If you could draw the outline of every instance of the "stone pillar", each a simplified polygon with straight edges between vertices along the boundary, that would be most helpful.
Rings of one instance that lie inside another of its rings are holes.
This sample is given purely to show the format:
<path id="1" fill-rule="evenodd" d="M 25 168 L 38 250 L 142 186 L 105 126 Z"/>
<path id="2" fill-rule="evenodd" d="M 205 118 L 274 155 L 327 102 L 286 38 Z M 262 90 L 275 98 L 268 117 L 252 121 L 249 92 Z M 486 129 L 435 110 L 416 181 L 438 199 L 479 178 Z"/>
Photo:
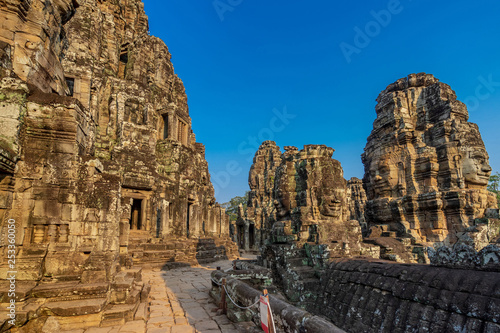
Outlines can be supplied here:
<path id="1" fill-rule="evenodd" d="M 244 250 L 247 251 L 249 250 L 249 224 L 246 220 L 244 226 Z"/>
<path id="2" fill-rule="evenodd" d="M 44 242 L 45 234 L 45 230 L 43 225 L 35 225 L 34 228 L 34 233 L 32 242 L 35 244 L 40 244 Z"/>
<path id="3" fill-rule="evenodd" d="M 63 224 L 59 226 L 58 235 L 58 242 L 63 243 L 67 243 L 68 241 L 68 233 L 69 227 L 67 224 Z"/>
<path id="4" fill-rule="evenodd" d="M 162 200 L 160 205 L 162 213 L 161 218 L 161 222 L 162 228 L 161 233 L 161 237 L 164 238 L 168 235 L 169 223 L 168 223 L 170 218 L 169 213 L 169 204 L 166 200 Z"/>
<path id="5" fill-rule="evenodd" d="M 139 211 L 136 209 L 134 209 L 132 214 L 132 218 L 131 229 L 136 230 L 138 229 Z"/>
<path id="6" fill-rule="evenodd" d="M 122 217 L 121 221 L 119 223 L 119 241 L 120 253 L 122 254 L 124 253 L 128 253 L 129 236 L 130 232 L 130 223 L 128 219 Z"/>
<path id="7" fill-rule="evenodd" d="M 254 247 L 253 249 L 258 251 L 261 244 L 261 235 L 262 231 L 256 227 L 255 229 L 254 242 Z"/>
<path id="8" fill-rule="evenodd" d="M 193 236 L 198 236 L 201 234 L 200 229 L 201 231 L 200 206 L 197 204 L 193 204 L 191 207 L 190 226 L 193 233 Z"/>

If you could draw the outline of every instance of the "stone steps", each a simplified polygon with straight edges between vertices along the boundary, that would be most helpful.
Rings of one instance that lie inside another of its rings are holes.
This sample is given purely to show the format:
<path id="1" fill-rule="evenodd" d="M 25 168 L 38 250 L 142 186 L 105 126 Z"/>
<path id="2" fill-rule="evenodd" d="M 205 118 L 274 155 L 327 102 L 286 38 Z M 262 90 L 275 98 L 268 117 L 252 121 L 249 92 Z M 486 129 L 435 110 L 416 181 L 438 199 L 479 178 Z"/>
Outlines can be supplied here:
<path id="1" fill-rule="evenodd" d="M 307 258 L 307 253 L 305 249 L 301 248 L 290 248 L 288 251 L 289 254 L 288 258 Z"/>
<path id="2" fill-rule="evenodd" d="M 32 289 L 36 286 L 36 281 L 16 281 L 16 288 L 15 292 L 16 296 L 16 301 L 18 302 L 26 300 L 31 294 Z M 8 296 L 9 292 L 10 282 L 6 280 L 2 280 L 0 283 L 0 303 L 6 303 L 10 302 L 10 297 Z"/>
<path id="3" fill-rule="evenodd" d="M 64 316 L 66 317 L 71 316 L 75 316 L 91 314 L 95 314 L 100 312 L 104 309 L 107 304 L 107 298 L 94 298 L 92 299 L 82 299 L 62 301 L 47 302 L 42 305 L 38 311 L 39 315 L 49 315 Z"/>
<path id="4" fill-rule="evenodd" d="M 134 320 L 134 316 L 139 306 L 139 303 L 135 304 L 128 304 L 108 305 L 104 311 L 102 316 L 101 327 L 105 327 L 123 325 L 125 324 L 125 322 Z"/>
<path id="5" fill-rule="evenodd" d="M 298 258 L 293 258 L 287 259 L 287 262 L 293 267 L 298 267 L 306 265 L 308 265 L 308 258 L 300 257 Z"/>
<path id="6" fill-rule="evenodd" d="M 137 238 L 129 241 L 129 254 L 135 264 L 142 265 L 147 265 L 151 267 L 158 267 L 164 265 L 168 265 L 173 262 L 180 262 L 192 264 L 201 264 L 208 263 L 228 258 L 227 253 L 237 253 L 237 245 L 230 240 L 226 239 L 200 238 L 202 239 L 186 239 L 182 241 L 171 242 L 167 244 L 163 243 L 154 244 L 148 243 L 140 243 Z"/>
<path id="7" fill-rule="evenodd" d="M 303 284 L 304 288 L 304 290 L 315 290 L 320 284 L 320 279 L 319 279 L 315 277 L 311 277 L 303 280 L 300 282 Z"/>
<path id="8" fill-rule="evenodd" d="M 109 289 L 109 283 L 81 284 L 77 282 L 72 281 L 70 282 L 42 283 L 35 287 L 31 292 L 31 297 L 38 298 L 59 298 L 79 296 L 81 297 L 93 295 L 100 297 L 96 295 L 101 295 L 105 296 Z"/>
<path id="9" fill-rule="evenodd" d="M 301 267 L 297 267 L 293 268 L 294 271 L 298 273 L 302 280 L 304 280 L 304 281 L 311 278 L 315 278 L 316 274 L 315 275 L 315 271 L 312 267 L 308 266 L 303 266 Z"/>

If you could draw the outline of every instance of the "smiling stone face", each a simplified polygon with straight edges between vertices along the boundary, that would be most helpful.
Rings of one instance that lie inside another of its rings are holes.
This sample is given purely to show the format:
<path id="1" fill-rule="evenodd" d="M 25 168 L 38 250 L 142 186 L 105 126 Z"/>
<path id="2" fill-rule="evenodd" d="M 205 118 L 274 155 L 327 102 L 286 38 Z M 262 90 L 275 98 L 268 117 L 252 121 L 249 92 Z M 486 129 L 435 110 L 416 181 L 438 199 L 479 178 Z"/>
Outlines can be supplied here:
<path id="1" fill-rule="evenodd" d="M 488 184 L 490 174 L 492 169 L 491 168 L 488 161 L 488 155 L 484 149 L 480 148 L 468 148 L 462 161 L 462 174 L 465 181 L 467 187 L 484 186 Z"/>
<path id="2" fill-rule="evenodd" d="M 393 164 L 388 156 L 382 156 L 378 161 L 374 161 L 370 166 L 369 175 L 370 188 L 372 189 L 374 196 L 379 197 L 391 197 L 396 186 L 398 181 L 398 173 L 397 166 Z"/>
<path id="3" fill-rule="evenodd" d="M 325 194 L 320 198 L 321 202 L 320 209 L 321 214 L 325 216 L 332 217 L 337 220 L 342 220 L 342 214 L 343 206 L 345 199 L 345 191 L 337 189 L 338 190 L 328 189 L 326 194 Z"/>
<path id="4" fill-rule="evenodd" d="M 290 178 L 288 174 L 288 167 L 285 162 L 280 168 L 276 174 L 276 180 L 274 192 L 275 199 L 274 202 L 278 219 L 289 215 L 292 207 L 292 195 L 294 194 L 290 193 L 296 191 L 292 183 L 290 186 Z"/>

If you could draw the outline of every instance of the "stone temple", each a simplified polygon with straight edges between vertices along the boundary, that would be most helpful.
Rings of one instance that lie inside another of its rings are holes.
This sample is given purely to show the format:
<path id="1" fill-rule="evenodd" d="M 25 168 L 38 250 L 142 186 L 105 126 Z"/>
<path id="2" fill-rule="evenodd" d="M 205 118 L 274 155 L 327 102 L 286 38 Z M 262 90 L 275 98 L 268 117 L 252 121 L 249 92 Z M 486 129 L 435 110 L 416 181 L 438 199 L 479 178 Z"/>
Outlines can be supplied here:
<path id="1" fill-rule="evenodd" d="M 278 332 L 500 332 L 500 222 L 495 196 L 486 189 L 491 169 L 477 125 L 469 122 L 467 109 L 450 87 L 428 73 L 411 74 L 389 85 L 377 98 L 376 117 L 363 154 L 364 177 L 345 180 L 341 163 L 333 158 L 334 149 L 324 145 L 284 146 L 283 151 L 272 141 L 264 141 L 256 153 L 249 174 L 250 191 L 246 209 L 241 206 L 234 225 L 215 199 L 203 145 L 196 141 L 183 84 L 174 71 L 167 45 L 148 33 L 148 21 L 141 0 L 2 0 L 0 14 L 0 332 L 102 332 L 196 331 L 187 323 L 193 321 L 197 332 L 212 331 L 254 332 L 261 325 L 257 304 L 263 289 L 268 289 Z M 163 278 L 169 270 L 176 280 L 185 280 L 197 294 L 183 309 L 175 297 L 174 278 Z M 184 276 L 188 265 L 206 274 L 205 280 L 195 284 L 196 276 Z M 206 264 L 225 259 L 228 268 L 211 272 Z M 196 307 L 210 319 L 203 323 L 187 310 Z M 16 300 L 16 320 L 9 322 L 7 305 Z M 259 255 L 253 260 L 233 260 L 248 252 Z M 15 273 L 15 296 L 10 292 Z M 158 300 L 161 293 L 169 300 Z M 208 305 L 211 296 L 216 304 Z"/>
<path id="2" fill-rule="evenodd" d="M 149 286 L 141 280 L 141 265 L 170 267 L 236 257 L 236 245 L 229 237 L 229 219 L 215 199 L 202 144 L 197 142 L 193 133 L 183 83 L 174 73 L 168 49 L 161 39 L 148 35 L 148 21 L 141 1 L 38 1 L 10 1 L 3 1 L 0 10 L 0 205 L 1 230 L 0 293 L 1 302 L 7 302 L 8 271 L 7 252 L 7 220 L 15 220 L 16 268 L 17 326 L 36 321 L 49 314 L 57 318 L 62 328 L 81 327 L 123 322 L 145 305 Z"/>

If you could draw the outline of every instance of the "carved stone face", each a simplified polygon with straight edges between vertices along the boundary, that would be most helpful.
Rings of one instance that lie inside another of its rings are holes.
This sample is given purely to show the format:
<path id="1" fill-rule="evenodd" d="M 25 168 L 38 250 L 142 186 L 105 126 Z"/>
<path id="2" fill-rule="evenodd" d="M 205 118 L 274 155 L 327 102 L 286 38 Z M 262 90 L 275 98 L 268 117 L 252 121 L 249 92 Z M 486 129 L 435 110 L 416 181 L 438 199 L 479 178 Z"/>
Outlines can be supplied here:
<path id="1" fill-rule="evenodd" d="M 398 175 L 397 166 L 392 164 L 388 158 L 383 158 L 377 163 L 373 163 L 374 168 L 371 171 L 371 180 L 373 187 L 374 192 L 376 196 L 381 197 L 388 197 L 392 195 L 393 188 L 397 185 L 398 179 Z"/>
<path id="2" fill-rule="evenodd" d="M 488 184 L 489 177 L 492 170 L 488 162 L 488 155 L 483 149 L 479 148 L 468 148 L 466 153 L 462 162 L 462 169 L 463 177 L 466 183 L 472 185 L 479 185 L 483 186 Z"/>
<path id="3" fill-rule="evenodd" d="M 277 211 L 278 217 L 282 217 L 286 216 L 289 212 L 291 203 L 290 201 L 289 184 L 287 176 L 286 171 L 281 173 L 281 174 L 277 180 L 277 187 L 275 204 Z"/>
<path id="4" fill-rule="evenodd" d="M 278 198 L 279 199 L 275 201 L 275 204 L 277 211 L 278 216 L 281 217 L 285 216 L 289 213 L 290 201 L 290 196 L 288 191 L 283 191 L 279 190 L 277 193 Z"/>
<path id="5" fill-rule="evenodd" d="M 321 198 L 321 202 L 320 211 L 322 215 L 332 217 L 336 219 L 342 219 L 342 212 L 344 195 L 342 195 L 343 190 L 331 190 L 324 194 Z"/>

